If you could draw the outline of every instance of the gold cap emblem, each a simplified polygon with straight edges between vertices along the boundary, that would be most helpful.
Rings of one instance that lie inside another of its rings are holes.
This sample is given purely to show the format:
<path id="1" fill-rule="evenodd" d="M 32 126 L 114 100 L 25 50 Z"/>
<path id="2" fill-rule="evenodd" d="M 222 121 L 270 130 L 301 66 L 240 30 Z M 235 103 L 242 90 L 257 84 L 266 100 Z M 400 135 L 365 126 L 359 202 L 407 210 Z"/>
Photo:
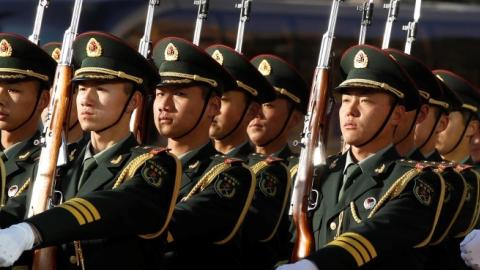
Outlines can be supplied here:
<path id="1" fill-rule="evenodd" d="M 178 60 L 179 54 L 178 50 L 174 45 L 173 43 L 169 43 L 165 49 L 164 55 L 166 61 L 174 61 Z"/>
<path id="2" fill-rule="evenodd" d="M 89 57 L 98 57 L 102 55 L 102 47 L 100 43 L 94 38 L 90 38 L 90 39 L 87 44 L 86 49 L 88 58 Z"/>
<path id="3" fill-rule="evenodd" d="M 51 57 L 58 63 L 60 60 L 61 52 L 60 48 L 55 48 L 52 52 Z"/>
<path id="4" fill-rule="evenodd" d="M 270 75 L 271 73 L 271 66 L 269 62 L 265 59 L 261 61 L 258 67 L 259 72 L 263 75 L 266 76 Z"/>
<path id="5" fill-rule="evenodd" d="M 223 65 L 224 58 L 221 52 L 218 49 L 214 51 L 212 55 L 212 58 L 221 65 Z"/>
<path id="6" fill-rule="evenodd" d="M 366 68 L 368 65 L 368 57 L 366 53 L 362 50 L 359 50 L 355 56 L 354 59 L 354 67 L 357 68 Z"/>
<path id="7" fill-rule="evenodd" d="M 11 56 L 13 51 L 12 47 L 8 41 L 4 39 L 3 38 L 0 42 L 0 57 L 9 57 Z"/>

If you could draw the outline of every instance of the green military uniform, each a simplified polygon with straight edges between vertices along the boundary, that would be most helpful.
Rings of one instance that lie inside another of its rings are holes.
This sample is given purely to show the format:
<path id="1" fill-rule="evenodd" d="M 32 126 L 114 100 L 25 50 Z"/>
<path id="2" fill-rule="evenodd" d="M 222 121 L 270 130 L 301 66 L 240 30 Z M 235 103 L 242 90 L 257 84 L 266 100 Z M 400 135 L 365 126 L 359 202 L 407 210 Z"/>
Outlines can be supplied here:
<path id="1" fill-rule="evenodd" d="M 41 240 L 39 247 L 62 244 L 57 259 L 58 269 L 100 269 L 104 268 L 125 269 L 154 269 L 158 267 L 166 235 L 166 228 L 172 214 L 180 183 L 180 162 L 164 149 L 140 146 L 131 134 L 103 151 L 94 155 L 90 143 L 80 151 L 77 157 L 71 164 L 65 176 L 61 178 L 58 187 L 63 194 L 65 202 L 56 207 L 25 220 L 36 229 Z M 119 81 L 131 82 L 135 89 L 145 93 L 155 84 L 158 78 L 155 71 L 148 61 L 118 38 L 106 33 L 90 32 L 78 36 L 73 45 L 74 51 L 74 63 L 76 68 L 74 81 Z"/>
<path id="2" fill-rule="evenodd" d="M 461 162 L 468 165 L 454 164 L 456 169 L 462 176 L 465 185 L 464 196 L 465 196 L 464 203 L 459 211 L 458 216 L 452 225 L 448 236 L 442 244 L 437 248 L 441 254 L 432 260 L 439 263 L 428 269 L 469 269 L 460 256 L 459 244 L 468 233 L 477 226 L 480 195 L 479 191 L 480 181 L 478 170 L 472 167 L 473 162 L 469 163 L 470 157 L 466 161 Z M 480 107 L 478 101 L 479 96 L 476 92 L 475 88 L 459 76 L 451 72 L 443 70 L 438 70 L 434 72 L 448 96 L 448 101 L 450 105 L 450 111 L 459 111 L 465 113 L 469 119 L 466 119 L 467 124 L 473 118 L 479 119 L 478 110 Z"/>
<path id="3" fill-rule="evenodd" d="M 30 139 L 18 143 L 8 149 L 3 149 L 0 155 L 5 165 L 6 173 L 6 179 L 2 179 L 2 187 L 0 217 L 0 227 L 4 228 L 24 218 L 26 206 L 26 197 L 28 188 L 35 177 L 38 160 L 40 152 L 39 139 L 39 133 L 35 133 Z M 56 64 L 41 48 L 32 43 L 26 38 L 14 34 L 6 33 L 0 33 L 0 81 L 7 82 L 13 82 L 32 79 L 37 80 L 42 83 L 42 90 L 48 90 L 51 83 L 55 72 Z M 40 92 L 38 93 L 37 101 L 40 96 Z"/>
<path id="4" fill-rule="evenodd" d="M 391 144 L 356 165 L 350 151 L 331 157 L 327 160 L 325 177 L 315 184 L 319 187 L 319 203 L 313 213 L 312 226 L 317 250 L 305 258 L 314 262 L 319 269 L 355 269 L 362 266 L 366 269 L 424 269 L 415 247 L 426 246 L 430 241 L 438 221 L 444 200 L 445 186 L 443 179 L 428 165 L 401 159 Z M 405 97 L 416 90 L 398 65 L 384 52 L 372 46 L 362 45 L 353 47 L 346 51 L 341 60 L 342 71 L 347 77 L 336 90 L 355 88 L 377 89 L 389 93 L 400 102 L 406 103 Z"/>
<path id="5" fill-rule="evenodd" d="M 236 240 L 238 232 L 252 200 L 255 186 L 255 179 L 251 171 L 238 159 L 229 158 L 219 155 L 210 160 L 211 156 L 214 152 L 213 145 L 209 143 L 199 149 L 186 154 L 181 158 L 185 169 L 178 203 L 175 208 L 169 228 L 168 251 L 165 260 L 164 269 L 240 269 L 239 248 Z M 161 40 L 155 47 L 153 51 L 153 58 L 162 78 L 159 86 L 177 86 L 202 85 L 208 88 L 203 111 L 210 95 L 219 95 L 226 89 L 230 89 L 235 86 L 233 78 L 208 54 L 190 42 L 179 38 L 170 37 Z"/>

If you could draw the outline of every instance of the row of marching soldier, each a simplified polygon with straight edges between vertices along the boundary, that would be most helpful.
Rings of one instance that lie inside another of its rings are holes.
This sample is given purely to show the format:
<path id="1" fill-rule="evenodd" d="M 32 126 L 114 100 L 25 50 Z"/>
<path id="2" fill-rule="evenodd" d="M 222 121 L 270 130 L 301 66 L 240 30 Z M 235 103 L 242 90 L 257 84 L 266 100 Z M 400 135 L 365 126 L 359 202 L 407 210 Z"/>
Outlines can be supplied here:
<path id="1" fill-rule="evenodd" d="M 340 60 L 342 83 L 328 91 L 330 53 L 340 0 L 333 1 L 329 27 L 325 35 L 311 91 L 294 67 L 276 55 L 262 54 L 249 59 L 242 54 L 241 27 L 236 49 L 220 44 L 204 48 L 198 46 L 201 21 L 208 9 L 208 1 L 200 1 L 198 21 L 193 43 L 177 37 L 168 37 L 149 47 L 147 31 L 138 52 L 116 36 L 102 32 L 76 33 L 83 1 L 76 0 L 72 22 L 62 44 L 39 47 L 36 42 L 12 33 L 0 33 L 0 105 L 1 153 L 0 266 L 15 269 L 279 269 L 283 270 L 360 269 L 480 269 L 480 239 L 476 230 L 480 209 L 480 176 L 470 157 L 470 142 L 480 128 L 480 91 L 453 71 L 432 70 L 410 54 L 414 33 L 410 33 L 405 52 L 389 48 L 384 39 L 383 48 L 362 44 L 346 49 Z M 339 122 L 345 146 L 339 154 L 324 158 L 323 138 L 329 115 L 327 101 L 334 97 L 340 103 Z M 134 128 L 146 128 L 152 117 L 156 132 L 168 140 L 165 146 L 143 145 L 145 131 L 131 130 L 131 121 L 138 118 L 143 121 Z M 299 158 L 288 147 L 289 136 L 304 122 Z M 241 20 L 247 21 L 251 1 L 244 0 Z M 156 6 L 159 1 L 150 1 L 149 13 Z M 45 127 L 38 129 L 42 111 Z M 305 218 L 306 226 L 299 226 L 301 218 Z"/>

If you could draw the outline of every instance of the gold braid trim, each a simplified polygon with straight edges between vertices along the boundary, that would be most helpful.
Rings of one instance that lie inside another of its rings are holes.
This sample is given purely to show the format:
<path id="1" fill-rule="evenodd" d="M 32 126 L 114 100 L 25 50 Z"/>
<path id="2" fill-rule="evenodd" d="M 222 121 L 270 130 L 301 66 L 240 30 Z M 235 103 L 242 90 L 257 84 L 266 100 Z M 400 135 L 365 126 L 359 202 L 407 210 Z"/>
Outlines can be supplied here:
<path id="1" fill-rule="evenodd" d="M 290 176 L 293 180 L 293 177 L 297 174 L 299 165 L 297 162 L 297 164 L 293 166 L 290 170 Z"/>
<path id="2" fill-rule="evenodd" d="M 257 173 L 269 165 L 268 164 L 264 159 L 263 161 L 261 161 L 255 164 L 250 167 L 254 174 L 257 175 Z"/>
<path id="3" fill-rule="evenodd" d="M 354 218 L 355 222 L 359 224 L 359 223 L 363 222 L 362 221 L 359 217 L 357 213 L 355 205 L 353 201 L 351 203 L 350 201 L 350 206 L 352 217 Z"/>
<path id="4" fill-rule="evenodd" d="M 143 83 L 143 79 L 139 77 L 128 74 L 122 71 L 119 71 L 105 68 L 95 67 L 84 67 L 86 68 L 81 68 L 76 71 L 75 70 L 74 76 L 77 78 L 87 77 L 88 79 L 89 74 L 86 75 L 85 73 L 97 73 L 115 76 L 122 79 L 126 79 L 134 82 L 138 84 L 142 84 Z"/>
<path id="5" fill-rule="evenodd" d="M 288 168 L 286 166 L 284 163 L 280 163 L 281 165 L 285 169 L 287 177 L 286 182 L 287 180 L 287 186 L 285 192 L 283 201 L 282 205 L 282 209 L 280 213 L 279 218 L 271 234 L 265 239 L 259 241 L 261 242 L 267 242 L 273 238 L 277 231 L 284 213 L 288 200 L 290 192 L 291 186 L 291 179 Z"/>
<path id="6" fill-rule="evenodd" d="M 146 153 L 137 157 L 128 163 L 121 172 L 119 176 L 118 176 L 112 189 L 114 189 L 118 188 L 121 184 L 127 180 L 128 180 L 133 177 L 135 173 L 145 162 L 146 161 L 151 158 L 155 155 L 151 153 Z"/>
<path id="7" fill-rule="evenodd" d="M 248 169 L 251 175 L 251 184 L 247 197 L 245 204 L 235 225 L 233 229 L 230 233 L 225 239 L 216 242 L 214 243 L 220 245 L 226 243 L 230 241 L 235 235 L 243 222 L 246 215 L 253 199 L 256 187 L 256 179 L 255 175 L 251 169 L 243 164 L 241 165 L 245 168 Z"/>
<path id="8" fill-rule="evenodd" d="M 478 220 L 479 209 L 480 205 L 480 176 L 478 172 L 474 169 L 470 169 L 469 171 L 473 172 L 475 176 L 477 184 L 476 195 L 476 200 L 477 198 L 476 204 L 472 218 L 472 219 L 469 225 L 465 231 L 458 234 L 453 237 L 458 238 L 463 237 L 466 235 L 472 230 L 474 229 L 476 224 Z"/>
<path id="9" fill-rule="evenodd" d="M 202 176 L 202 177 L 187 195 L 181 199 L 182 202 L 187 200 L 191 198 L 193 196 L 207 187 L 214 179 L 214 178 L 227 169 L 231 167 L 231 164 L 227 164 L 223 162 L 219 164 L 218 164 L 213 167 L 206 173 Z"/>
<path id="10" fill-rule="evenodd" d="M 28 187 L 31 181 L 31 178 L 28 178 L 27 181 L 26 181 L 15 195 L 14 197 L 17 197 L 25 191 Z"/>
<path id="11" fill-rule="evenodd" d="M 465 201 L 467 194 L 467 188 L 464 188 L 463 191 L 461 198 L 461 200 L 453 217 L 449 224 L 441 236 L 435 241 L 430 244 L 432 245 L 436 245 L 441 243 L 446 238 L 449 233 L 451 228 L 457 219 L 460 213 Z M 461 177 L 464 187 L 466 187 L 466 182 L 464 178 L 461 174 L 457 172 L 457 174 Z"/>
<path id="12" fill-rule="evenodd" d="M 174 158 L 176 163 L 176 167 L 175 184 L 172 197 L 170 203 L 170 205 L 165 222 L 161 229 L 158 232 L 149 234 L 141 235 L 138 236 L 142 238 L 145 239 L 152 239 L 157 237 L 163 233 L 167 227 L 170 222 L 171 218 L 173 214 L 177 199 L 180 188 L 180 184 L 182 175 L 182 167 L 179 159 L 174 155 L 170 153 L 166 153 L 170 156 Z"/>
<path id="13" fill-rule="evenodd" d="M 387 191 L 381 198 L 377 204 L 372 210 L 368 216 L 368 218 L 370 218 L 388 201 L 400 195 L 400 194 L 411 180 L 421 172 L 415 169 L 412 169 L 408 171 L 397 180 Z"/>
<path id="14" fill-rule="evenodd" d="M 0 158 L 0 172 L 1 182 L 2 188 L 1 186 L 0 203 L 0 208 L 4 207 L 6 199 L 5 194 L 6 196 L 6 170 L 5 165 L 3 161 L 4 160 Z"/>

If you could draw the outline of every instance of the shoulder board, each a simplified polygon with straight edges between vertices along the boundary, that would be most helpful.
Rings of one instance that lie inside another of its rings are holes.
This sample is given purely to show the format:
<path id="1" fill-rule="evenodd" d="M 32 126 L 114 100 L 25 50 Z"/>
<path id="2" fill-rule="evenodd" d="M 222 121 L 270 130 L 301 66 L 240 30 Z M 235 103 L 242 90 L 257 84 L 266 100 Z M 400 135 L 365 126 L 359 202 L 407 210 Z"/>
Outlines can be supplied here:
<path id="1" fill-rule="evenodd" d="M 284 159 L 277 157 L 269 156 L 264 160 L 268 163 L 266 164 L 271 164 L 279 162 L 284 161 Z"/>
<path id="2" fill-rule="evenodd" d="M 396 163 L 404 166 L 417 169 L 418 171 L 422 171 L 429 170 L 437 167 L 435 165 L 433 162 L 418 161 L 406 159 L 401 159 L 396 162 Z"/>
<path id="3" fill-rule="evenodd" d="M 473 168 L 473 166 L 465 164 L 456 164 L 456 167 L 455 167 L 457 171 L 462 172 L 466 170 L 471 170 L 469 169 Z"/>
<path id="4" fill-rule="evenodd" d="M 243 162 L 243 160 L 241 159 L 229 157 L 227 158 L 225 158 L 223 162 L 226 164 L 238 164 Z"/>

